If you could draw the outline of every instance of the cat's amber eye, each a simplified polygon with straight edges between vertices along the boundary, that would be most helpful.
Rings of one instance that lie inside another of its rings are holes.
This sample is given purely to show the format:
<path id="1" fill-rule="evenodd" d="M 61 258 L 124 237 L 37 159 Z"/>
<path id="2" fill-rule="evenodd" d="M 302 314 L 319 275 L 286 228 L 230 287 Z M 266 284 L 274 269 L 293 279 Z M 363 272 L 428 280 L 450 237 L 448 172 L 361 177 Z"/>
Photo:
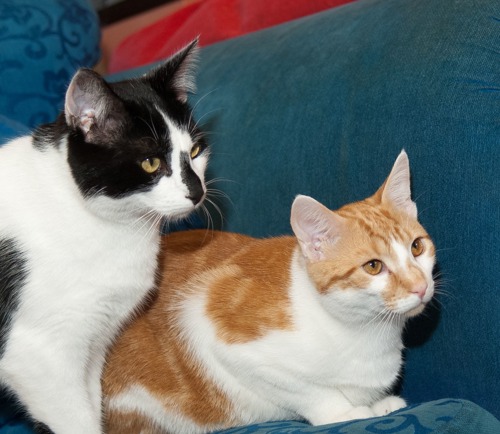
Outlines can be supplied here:
<path id="1" fill-rule="evenodd" d="M 381 273 L 383 269 L 383 263 L 379 260 L 374 259 L 374 260 L 369 261 L 363 265 L 363 269 L 368 273 L 372 275 L 377 275 Z"/>
<path id="2" fill-rule="evenodd" d="M 423 238 L 418 238 L 414 240 L 411 246 L 411 251 L 414 257 L 418 257 L 419 256 L 423 253 L 424 249 L 424 243 L 422 239 Z"/>
<path id="3" fill-rule="evenodd" d="M 142 169 L 149 174 L 156 172 L 159 168 L 161 164 L 161 162 L 159 158 L 155 157 L 150 157 L 152 158 L 147 158 L 142 161 L 141 164 Z"/>
<path id="4" fill-rule="evenodd" d="M 201 145 L 199 144 L 195 144 L 192 148 L 190 153 L 191 159 L 193 159 L 195 158 L 201 153 L 202 149 Z"/>

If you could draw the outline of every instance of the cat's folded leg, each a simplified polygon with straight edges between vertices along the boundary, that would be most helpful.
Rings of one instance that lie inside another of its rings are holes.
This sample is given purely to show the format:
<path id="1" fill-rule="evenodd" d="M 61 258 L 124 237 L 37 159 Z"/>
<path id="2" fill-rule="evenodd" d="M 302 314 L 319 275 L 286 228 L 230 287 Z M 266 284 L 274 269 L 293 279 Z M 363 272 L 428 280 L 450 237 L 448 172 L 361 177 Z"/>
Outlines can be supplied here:
<path id="1" fill-rule="evenodd" d="M 308 400 L 308 408 L 300 413 L 313 425 L 322 425 L 351 420 L 368 418 L 376 416 L 374 412 L 369 406 L 353 406 L 340 391 L 332 391 L 321 399 L 317 397 L 313 400 Z"/>
<path id="2" fill-rule="evenodd" d="M 387 396 L 387 397 L 379 401 L 372 405 L 371 409 L 372 409 L 376 416 L 384 416 L 395 411 L 407 406 L 405 400 L 397 396 Z"/>

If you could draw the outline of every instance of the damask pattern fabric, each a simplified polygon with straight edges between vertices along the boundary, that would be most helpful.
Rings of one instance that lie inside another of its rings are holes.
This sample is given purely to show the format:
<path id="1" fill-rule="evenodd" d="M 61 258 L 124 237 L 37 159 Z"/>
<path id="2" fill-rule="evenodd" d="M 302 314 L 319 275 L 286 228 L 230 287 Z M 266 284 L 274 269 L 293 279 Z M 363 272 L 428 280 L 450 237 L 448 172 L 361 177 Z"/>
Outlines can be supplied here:
<path id="1" fill-rule="evenodd" d="M 100 57 L 99 43 L 100 35 L 99 24 L 95 11 L 87 0 L 45 0 L 41 1 L 15 0 L 0 0 L 0 95 L 0 114 L 30 127 L 54 120 L 61 108 L 66 87 L 73 73 L 80 67 L 93 67 Z"/>
<path id="2" fill-rule="evenodd" d="M 402 409 L 385 417 L 373 418 L 313 427 L 304 422 L 288 421 L 266 423 L 220 431 L 219 434 L 330 434 L 390 434 L 394 433 L 403 434 L 459 433 L 492 433 L 500 432 L 500 423 L 491 415 L 470 401 L 444 399 Z"/>

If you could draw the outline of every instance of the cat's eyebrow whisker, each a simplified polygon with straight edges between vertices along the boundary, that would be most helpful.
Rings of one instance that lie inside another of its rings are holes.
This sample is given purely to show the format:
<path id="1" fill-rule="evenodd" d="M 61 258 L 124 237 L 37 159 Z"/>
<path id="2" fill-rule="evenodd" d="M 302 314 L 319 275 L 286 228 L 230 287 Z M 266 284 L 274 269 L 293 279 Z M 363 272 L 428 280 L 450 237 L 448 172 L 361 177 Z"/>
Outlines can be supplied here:
<path id="1" fill-rule="evenodd" d="M 215 91 L 219 90 L 219 88 L 215 88 L 210 91 L 206 93 L 197 100 L 197 101 L 190 112 L 190 115 L 188 125 L 190 125 L 191 124 L 193 119 L 193 115 L 196 109 L 200 103 L 201 102 L 208 96 L 215 92 Z M 195 126 L 196 128 L 196 123 Z"/>
<path id="2" fill-rule="evenodd" d="M 436 249 L 436 255 L 439 252 L 448 251 L 452 251 L 457 249 L 457 247 L 444 247 L 446 248 L 442 248 Z"/>
<path id="3" fill-rule="evenodd" d="M 221 108 L 216 108 L 207 112 L 200 117 L 195 124 L 193 128 L 196 129 L 198 128 L 203 129 L 200 127 L 200 123 L 203 118 L 209 115 L 214 112 L 221 110 Z"/>
<path id="4" fill-rule="evenodd" d="M 150 128 L 152 128 L 153 134 L 155 138 L 159 141 L 159 135 L 156 129 L 156 126 L 154 120 L 153 122 L 152 114 L 150 111 L 149 113 L 151 124 Z M 156 109 L 159 111 L 161 111 L 158 108 Z"/>
<path id="5" fill-rule="evenodd" d="M 142 121 L 149 129 L 153 137 L 150 137 L 156 142 L 160 141 L 159 140 L 159 136 L 158 135 L 152 119 L 152 115 L 153 114 L 149 113 L 150 118 L 150 122 L 149 122 L 145 119 L 141 117 L 138 117 L 137 119 Z"/>
<path id="6" fill-rule="evenodd" d="M 233 180 L 225 178 L 219 177 L 215 177 L 217 178 L 213 178 L 205 182 L 205 183 L 207 186 L 217 182 L 229 182 L 237 184 L 237 182 Z"/>

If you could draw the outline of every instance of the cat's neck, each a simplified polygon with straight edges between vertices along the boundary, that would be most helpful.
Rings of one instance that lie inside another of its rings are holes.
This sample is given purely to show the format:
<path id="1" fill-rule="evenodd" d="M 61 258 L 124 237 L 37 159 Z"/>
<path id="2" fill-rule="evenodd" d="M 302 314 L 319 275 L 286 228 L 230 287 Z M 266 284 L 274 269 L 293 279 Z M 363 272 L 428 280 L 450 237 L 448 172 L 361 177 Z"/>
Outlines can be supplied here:
<path id="1" fill-rule="evenodd" d="M 120 233 L 122 238 L 128 232 L 133 239 L 148 242 L 152 241 L 159 242 L 160 219 L 145 215 L 138 211 L 134 213 L 135 208 L 132 197 L 129 205 L 123 198 L 119 201 L 105 196 L 85 197 L 79 189 L 68 165 L 68 148 L 65 134 L 36 135 L 21 137 L 10 143 L 3 156 L 4 161 L 12 160 L 11 164 L 7 164 L 3 175 L 13 183 L 23 194 L 19 196 L 20 208 L 29 203 L 32 208 L 42 210 L 36 217 L 30 213 L 20 214 L 19 219 L 27 221 L 27 226 L 39 225 L 41 231 L 45 227 L 52 227 L 56 215 L 59 228 L 66 227 L 71 234 L 79 233 L 83 226 L 95 234 L 106 231 L 111 234 Z M 15 169 L 15 163 L 22 161 L 26 170 L 22 173 Z M 53 131 L 54 125 L 50 124 L 42 128 Z"/>
<path id="2" fill-rule="evenodd" d="M 291 296 L 299 300 L 300 311 L 298 315 L 303 321 L 328 332 L 330 330 L 334 333 L 341 330 L 351 337 L 362 336 L 379 336 L 383 330 L 384 337 L 389 341 L 400 340 L 405 322 L 403 316 L 387 313 L 371 313 L 367 311 L 365 306 L 360 306 L 360 309 L 344 308 L 340 304 L 335 302 L 335 294 L 320 294 L 308 271 L 307 261 L 301 253 L 298 245 L 293 254 L 291 265 L 291 271 L 294 283 L 291 290 Z M 341 292 L 350 290 L 337 290 Z"/>

